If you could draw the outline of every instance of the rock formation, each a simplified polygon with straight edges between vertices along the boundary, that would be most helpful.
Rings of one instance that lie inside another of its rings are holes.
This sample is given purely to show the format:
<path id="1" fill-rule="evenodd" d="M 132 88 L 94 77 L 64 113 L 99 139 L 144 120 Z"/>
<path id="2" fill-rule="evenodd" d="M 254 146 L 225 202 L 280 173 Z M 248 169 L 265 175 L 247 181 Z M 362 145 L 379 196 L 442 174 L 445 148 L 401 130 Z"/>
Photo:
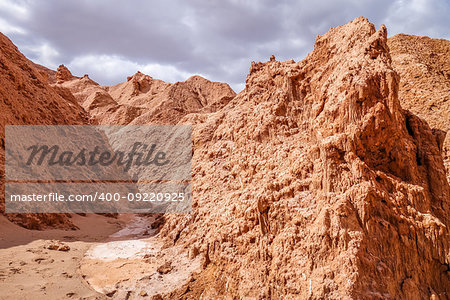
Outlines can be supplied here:
<path id="1" fill-rule="evenodd" d="M 388 43 L 393 61 L 392 62 L 394 68 L 400 75 L 400 82 L 399 99 L 403 107 L 427 121 L 430 126 L 434 130 L 439 141 L 447 171 L 447 178 L 450 183 L 450 41 L 443 39 L 432 39 L 428 37 L 421 37 L 402 34 L 399 34 L 388 39 Z"/>
<path id="2" fill-rule="evenodd" d="M 76 101 L 69 101 L 58 95 L 57 91 L 47 84 L 48 79 L 43 74 L 34 64 L 24 57 L 6 36 L 0 33 L 0 150 L 0 175 L 2 179 L 0 183 L 0 211 L 4 213 L 4 152 L 5 146 L 4 133 L 5 125 L 41 124 L 87 124 L 87 115 Z M 67 215 L 53 214 L 7 214 L 8 218 L 14 222 L 31 229 L 41 229 L 49 226 L 54 227 L 71 228 L 73 227 Z"/>
<path id="3" fill-rule="evenodd" d="M 57 70 L 56 73 L 56 81 L 59 83 L 61 83 L 65 81 L 71 80 L 75 78 L 71 73 L 68 68 L 64 65 L 60 65 Z"/>
<path id="4" fill-rule="evenodd" d="M 228 84 L 216 82 L 212 82 L 200 76 L 193 76 L 183 82 L 179 82 L 169 85 L 159 93 L 155 94 L 151 101 L 146 104 L 147 110 L 130 124 L 176 124 L 181 118 L 190 113 L 206 113 L 213 112 L 222 108 L 230 101 L 234 98 L 235 94 Z"/>
<path id="5" fill-rule="evenodd" d="M 244 90 L 222 109 L 209 115 L 191 114 L 180 121 L 194 124 L 193 190 L 194 194 L 193 213 L 183 216 L 168 215 L 160 234 L 167 237 L 167 245 L 185 245 L 192 253 L 204 256 L 204 270 L 181 291 L 170 294 L 174 299 L 178 297 L 279 299 L 335 298 L 418 299 L 437 297 L 446 298 L 450 283 L 448 275 L 449 258 L 449 205 L 450 189 L 446 179 L 438 140 L 426 122 L 401 107 L 398 94 L 400 77 L 392 67 L 385 26 L 378 30 L 365 18 L 358 18 L 348 24 L 335 28 L 316 39 L 314 50 L 301 62 L 272 60 L 265 63 L 252 63 Z"/>

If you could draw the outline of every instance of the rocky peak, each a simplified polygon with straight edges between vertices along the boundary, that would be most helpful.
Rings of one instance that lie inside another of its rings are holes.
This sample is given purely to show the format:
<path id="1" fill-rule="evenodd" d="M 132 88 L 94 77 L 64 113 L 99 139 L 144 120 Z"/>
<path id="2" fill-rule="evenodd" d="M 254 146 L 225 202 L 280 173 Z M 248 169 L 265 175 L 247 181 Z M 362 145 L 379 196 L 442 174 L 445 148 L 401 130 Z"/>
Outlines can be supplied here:
<path id="1" fill-rule="evenodd" d="M 132 76 L 127 77 L 127 81 L 132 83 L 133 88 L 132 95 L 132 96 L 136 96 L 140 94 L 140 93 L 144 93 L 148 92 L 153 81 L 153 79 L 151 76 L 144 74 L 139 71 Z"/>
<path id="2" fill-rule="evenodd" d="M 184 82 L 189 83 L 196 83 L 194 82 L 205 83 L 210 82 L 210 81 L 201 76 L 197 75 L 194 75 L 190 77 Z"/>
<path id="3" fill-rule="evenodd" d="M 62 65 L 59 66 L 56 72 L 56 77 L 57 83 L 62 83 L 62 82 L 71 80 L 75 78 L 76 77 L 72 75 L 70 71 L 66 66 L 62 64 Z"/>
<path id="4" fill-rule="evenodd" d="M 193 113 L 203 113 L 214 112 L 222 108 L 232 100 L 236 94 L 227 83 L 214 82 L 197 75 L 189 78 L 185 81 L 172 84 L 167 84 L 163 89 L 158 91 L 160 93 L 155 93 L 153 102 L 157 103 L 141 116 L 135 119 L 131 124 L 160 123 L 164 123 L 169 124 L 178 123 L 185 115 Z"/>

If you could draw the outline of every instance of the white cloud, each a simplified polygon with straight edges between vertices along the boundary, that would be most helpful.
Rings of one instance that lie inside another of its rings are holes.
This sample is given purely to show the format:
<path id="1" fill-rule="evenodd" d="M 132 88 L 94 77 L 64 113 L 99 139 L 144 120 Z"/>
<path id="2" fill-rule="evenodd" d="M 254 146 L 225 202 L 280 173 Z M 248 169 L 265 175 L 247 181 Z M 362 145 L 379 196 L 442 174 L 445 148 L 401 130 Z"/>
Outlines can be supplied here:
<path id="1" fill-rule="evenodd" d="M 7 35 L 12 34 L 25 34 L 26 32 L 24 29 L 17 26 L 13 25 L 1 18 L 0 19 L 0 32 Z"/>
<path id="2" fill-rule="evenodd" d="M 16 18 L 23 20 L 28 18 L 30 13 L 28 9 L 27 2 L 28 1 L 22 1 L 0 0 L 0 11 L 6 14 L 14 16 Z"/>
<path id="3" fill-rule="evenodd" d="M 265 61 L 273 54 L 280 60 L 292 59 L 301 60 L 313 47 L 316 35 L 325 33 L 329 28 L 344 24 L 359 16 L 365 16 L 378 27 L 383 23 L 388 27 L 389 36 L 401 32 L 409 34 L 426 35 L 437 38 L 449 38 L 450 0 L 317 0 L 313 1 L 305 0 L 292 1 L 286 0 L 232 0 L 212 1 L 208 0 L 138 1 L 132 5 L 121 0 L 71 1 L 49 0 L 0 0 L 0 29 L 8 35 L 25 55 L 52 68 L 61 63 L 71 66 L 74 73 L 81 74 L 87 73 L 100 84 L 113 84 L 121 81 L 138 70 L 166 81 L 184 80 L 192 74 L 204 74 L 207 79 L 229 83 L 237 92 L 243 85 L 251 61 Z"/>
<path id="4" fill-rule="evenodd" d="M 86 55 L 84 56 L 75 57 L 68 65 L 69 68 L 74 74 L 79 75 L 88 74 L 93 79 L 102 83 L 112 85 L 126 80 L 126 77 L 140 71 L 153 77 L 168 82 L 173 82 L 186 80 L 190 76 L 195 75 L 177 69 L 175 66 L 169 65 L 163 65 L 155 63 L 145 64 L 140 64 L 115 55 Z"/>
<path id="5" fill-rule="evenodd" d="M 408 1 L 402 0 L 398 0 L 393 3 L 387 15 L 384 19 L 384 22 L 388 27 L 390 35 L 401 33 L 420 35 L 425 35 L 436 38 L 450 38 L 448 30 L 449 25 L 450 3 L 443 0 L 414 0 Z"/>
<path id="6" fill-rule="evenodd" d="M 44 44 L 27 46 L 23 47 L 24 52 L 28 53 L 29 58 L 33 60 L 34 62 L 42 65 L 47 67 L 55 69 L 59 64 L 59 59 L 60 55 L 59 52 L 47 43 L 42 43 Z"/>

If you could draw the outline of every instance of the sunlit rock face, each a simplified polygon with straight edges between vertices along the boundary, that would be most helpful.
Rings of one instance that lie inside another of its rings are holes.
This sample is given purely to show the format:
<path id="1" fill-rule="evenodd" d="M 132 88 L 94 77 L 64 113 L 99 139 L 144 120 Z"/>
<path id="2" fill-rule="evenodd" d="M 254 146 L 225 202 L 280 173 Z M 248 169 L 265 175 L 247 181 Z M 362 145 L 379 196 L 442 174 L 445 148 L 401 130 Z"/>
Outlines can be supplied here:
<path id="1" fill-rule="evenodd" d="M 21 54 L 16 47 L 7 37 L 0 33 L 0 153 L 0 211 L 4 213 L 4 175 L 5 125 L 49 125 L 53 124 L 66 125 L 88 124 L 88 116 L 81 106 L 74 99 L 69 97 L 65 98 L 60 96 L 57 90 L 48 85 L 48 75 Z M 31 229 L 42 229 L 48 227 L 73 228 L 74 226 L 67 215 L 59 214 L 6 214 L 7 218 L 18 224 Z"/>
<path id="2" fill-rule="evenodd" d="M 185 216 L 167 216 L 162 232 L 169 244 L 184 245 L 196 254 L 204 256 L 204 269 L 195 282 L 189 284 L 190 294 L 208 298 L 222 296 L 282 299 L 291 298 L 389 298 L 393 299 L 426 298 L 435 295 L 443 295 L 450 283 L 447 274 L 449 258 L 448 218 L 449 190 L 439 144 L 427 122 L 402 109 L 399 99 L 400 76 L 393 68 L 384 25 L 378 30 L 365 18 L 358 18 L 347 24 L 333 29 L 316 39 L 314 50 L 301 62 L 271 60 L 265 63 L 252 63 L 244 90 L 222 109 L 210 115 L 189 114 L 181 121 L 194 123 L 194 212 Z"/>

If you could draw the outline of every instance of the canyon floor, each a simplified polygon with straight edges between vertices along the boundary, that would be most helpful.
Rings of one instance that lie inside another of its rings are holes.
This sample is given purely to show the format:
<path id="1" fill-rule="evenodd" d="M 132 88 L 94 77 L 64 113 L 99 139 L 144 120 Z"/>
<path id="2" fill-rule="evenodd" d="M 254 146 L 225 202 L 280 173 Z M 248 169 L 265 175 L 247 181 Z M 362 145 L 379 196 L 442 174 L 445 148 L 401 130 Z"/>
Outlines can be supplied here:
<path id="1" fill-rule="evenodd" d="M 89 214 L 85 216 L 74 215 L 71 220 L 80 229 L 71 231 L 57 229 L 41 231 L 29 230 L 13 224 L 4 217 L 0 217 L 0 281 L 2 288 L 1 299 L 106 299 L 112 296 L 119 299 L 130 298 L 140 298 L 158 294 L 157 290 L 174 288 L 185 283 L 193 269 L 199 269 L 199 260 L 188 264 L 187 254 L 182 251 L 169 253 L 162 251 L 162 243 L 149 226 L 153 218 L 124 213 L 115 218 Z M 165 263 L 170 257 L 170 261 L 177 262 L 176 270 Z"/>
<path id="2" fill-rule="evenodd" d="M 72 220 L 81 230 L 67 231 L 58 229 L 41 231 L 34 231 L 22 228 L 7 221 L 5 217 L 0 217 L 0 222 L 2 229 L 0 233 L 0 281 L 2 288 L 1 299 L 56 299 L 71 298 L 102 299 L 106 297 L 92 290 L 79 272 L 80 263 L 86 252 L 91 246 L 107 239 L 110 235 L 124 227 L 125 220 L 92 215 L 85 217 L 75 215 Z M 51 250 L 47 248 L 57 240 L 68 246 L 71 249 L 67 251 Z"/>

